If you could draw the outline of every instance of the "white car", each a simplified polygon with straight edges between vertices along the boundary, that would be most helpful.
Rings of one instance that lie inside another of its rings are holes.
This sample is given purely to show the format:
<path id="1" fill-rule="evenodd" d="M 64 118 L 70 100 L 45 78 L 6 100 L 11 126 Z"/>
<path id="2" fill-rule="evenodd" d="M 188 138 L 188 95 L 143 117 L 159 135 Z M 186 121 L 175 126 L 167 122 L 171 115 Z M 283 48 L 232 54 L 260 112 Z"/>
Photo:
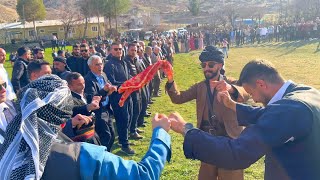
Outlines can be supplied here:
<path id="1" fill-rule="evenodd" d="M 144 40 L 149 40 L 150 38 L 153 34 L 153 32 L 151 31 L 147 31 L 146 33 L 145 31 Z"/>

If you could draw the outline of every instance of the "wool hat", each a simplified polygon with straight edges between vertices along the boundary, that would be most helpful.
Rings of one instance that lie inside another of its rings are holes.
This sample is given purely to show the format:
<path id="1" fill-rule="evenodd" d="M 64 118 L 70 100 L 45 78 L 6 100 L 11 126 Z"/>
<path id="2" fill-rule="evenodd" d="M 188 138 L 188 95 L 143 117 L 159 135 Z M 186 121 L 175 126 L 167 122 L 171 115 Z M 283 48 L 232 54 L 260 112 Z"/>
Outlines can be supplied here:
<path id="1" fill-rule="evenodd" d="M 209 45 L 211 46 L 206 46 L 204 50 L 201 53 L 199 57 L 199 60 L 202 62 L 212 61 L 216 61 L 216 62 L 224 64 L 224 53 L 218 48 L 214 46 Z"/>

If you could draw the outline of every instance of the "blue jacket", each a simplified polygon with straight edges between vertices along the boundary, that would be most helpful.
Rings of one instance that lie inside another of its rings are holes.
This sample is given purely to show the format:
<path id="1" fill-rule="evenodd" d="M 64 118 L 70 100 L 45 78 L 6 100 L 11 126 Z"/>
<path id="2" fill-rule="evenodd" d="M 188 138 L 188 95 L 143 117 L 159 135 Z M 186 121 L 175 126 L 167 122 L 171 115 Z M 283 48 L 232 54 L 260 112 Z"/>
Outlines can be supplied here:
<path id="1" fill-rule="evenodd" d="M 257 108 L 245 105 L 238 104 L 236 108 L 239 125 L 247 126 L 246 128 L 237 139 L 232 139 L 225 137 L 212 136 L 197 129 L 190 130 L 186 135 L 184 142 L 184 153 L 187 158 L 198 159 L 204 162 L 212 164 L 222 168 L 231 169 L 245 169 L 265 155 L 265 179 L 275 180 L 280 179 L 320 179 L 320 142 L 318 138 L 320 137 L 320 125 L 319 121 L 320 113 L 320 93 L 312 88 L 292 85 L 287 90 L 283 98 L 276 102 L 263 108 L 261 107 Z"/>

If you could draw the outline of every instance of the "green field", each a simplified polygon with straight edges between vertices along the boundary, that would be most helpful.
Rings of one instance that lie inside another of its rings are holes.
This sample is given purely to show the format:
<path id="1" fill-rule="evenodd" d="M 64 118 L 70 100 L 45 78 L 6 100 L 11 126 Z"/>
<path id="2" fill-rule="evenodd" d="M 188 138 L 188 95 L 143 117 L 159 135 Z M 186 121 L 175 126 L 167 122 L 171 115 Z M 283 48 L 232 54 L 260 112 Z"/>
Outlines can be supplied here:
<path id="1" fill-rule="evenodd" d="M 230 51 L 229 59 L 226 59 L 226 71 L 228 76 L 238 78 L 242 67 L 249 61 L 255 59 L 265 59 L 274 63 L 286 80 L 290 79 L 298 83 L 302 83 L 313 86 L 319 89 L 320 85 L 319 79 L 320 75 L 319 66 L 320 68 L 320 52 L 316 50 L 319 42 L 314 41 L 312 42 L 296 42 L 264 44 L 252 46 L 247 46 L 240 48 L 231 48 Z M 199 167 L 199 161 L 187 160 L 184 156 L 182 148 L 183 137 L 170 131 L 172 138 L 172 157 L 171 162 L 166 165 L 161 177 L 164 180 L 183 180 L 196 179 Z M 200 68 L 198 58 L 199 52 L 192 52 L 187 54 L 179 54 L 175 55 L 174 66 L 175 80 L 180 90 L 184 90 L 199 81 L 203 80 L 203 75 Z M 164 92 L 164 86 L 166 79 L 162 84 L 162 97 L 155 98 L 156 102 L 152 106 L 150 110 L 153 113 L 158 112 L 168 114 L 174 111 L 181 113 L 185 120 L 195 123 L 196 121 L 195 101 L 190 102 L 182 105 L 176 105 L 172 104 L 169 98 Z M 150 142 L 151 132 L 151 125 L 149 122 L 144 130 L 147 131 L 143 134 L 146 138 L 140 141 L 135 141 L 136 146 L 133 146 L 137 153 L 134 157 L 123 156 L 117 146 L 112 152 L 128 159 L 139 161 L 146 152 Z M 245 170 L 245 179 L 263 179 L 264 166 L 263 159 L 262 159 Z M 46 51 L 46 57 L 51 57 L 47 60 L 52 61 L 51 56 L 51 50 Z M 6 66 L 11 77 L 11 69 L 9 63 L 6 63 Z M 150 122 L 150 118 L 146 120 Z"/>

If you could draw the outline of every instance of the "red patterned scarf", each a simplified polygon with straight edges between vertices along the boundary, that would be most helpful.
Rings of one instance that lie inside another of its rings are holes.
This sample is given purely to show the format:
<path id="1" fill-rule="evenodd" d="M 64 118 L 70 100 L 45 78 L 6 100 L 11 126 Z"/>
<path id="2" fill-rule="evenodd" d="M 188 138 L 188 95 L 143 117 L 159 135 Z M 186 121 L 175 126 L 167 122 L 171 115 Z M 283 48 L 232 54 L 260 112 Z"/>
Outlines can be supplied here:
<path id="1" fill-rule="evenodd" d="M 150 66 L 149 66 L 142 72 L 128 80 L 124 82 L 118 90 L 118 93 L 123 94 L 119 102 L 119 106 L 122 107 L 127 98 L 129 97 L 131 93 L 140 89 L 151 81 L 159 69 L 162 69 L 165 73 L 167 75 L 168 79 L 172 79 L 173 73 L 172 67 L 170 63 L 166 60 L 157 60 L 159 61 L 154 64 Z"/>

